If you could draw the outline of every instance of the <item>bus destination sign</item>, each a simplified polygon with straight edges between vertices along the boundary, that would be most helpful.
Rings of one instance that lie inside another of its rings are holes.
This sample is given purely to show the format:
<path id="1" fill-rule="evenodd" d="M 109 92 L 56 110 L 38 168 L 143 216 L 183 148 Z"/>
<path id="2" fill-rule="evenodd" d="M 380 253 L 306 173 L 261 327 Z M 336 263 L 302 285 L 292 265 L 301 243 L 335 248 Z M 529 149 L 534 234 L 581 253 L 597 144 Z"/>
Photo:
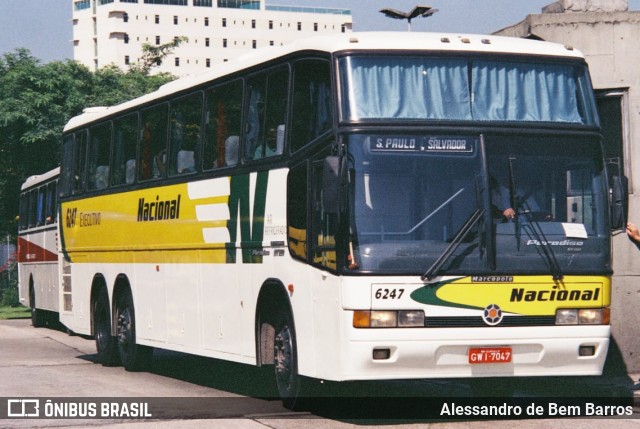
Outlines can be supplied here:
<path id="1" fill-rule="evenodd" d="M 394 152 L 423 153 L 462 154 L 473 154 L 477 145 L 478 137 L 454 136 L 370 136 L 370 146 L 372 152 Z"/>

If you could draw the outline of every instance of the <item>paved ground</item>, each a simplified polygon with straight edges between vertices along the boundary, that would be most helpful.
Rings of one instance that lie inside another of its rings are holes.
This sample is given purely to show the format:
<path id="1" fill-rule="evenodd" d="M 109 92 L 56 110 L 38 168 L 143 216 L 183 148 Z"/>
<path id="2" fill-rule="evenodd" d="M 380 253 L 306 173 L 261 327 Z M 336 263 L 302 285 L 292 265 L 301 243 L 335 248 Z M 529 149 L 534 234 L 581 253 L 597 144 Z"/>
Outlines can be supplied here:
<path id="1" fill-rule="evenodd" d="M 548 419 L 485 421 L 476 419 L 453 418 L 442 421 L 409 420 L 405 418 L 364 420 L 334 411 L 342 406 L 346 411 L 359 410 L 362 416 L 392 406 L 409 408 L 432 405 L 431 397 L 437 400 L 447 398 L 461 406 L 467 398 L 478 404 L 492 403 L 490 399 L 474 396 L 468 385 L 457 381 L 427 382 L 354 383 L 348 387 L 338 385 L 341 397 L 330 397 L 332 408 L 312 407 L 310 411 L 292 412 L 283 408 L 279 401 L 267 397 L 272 388 L 260 370 L 253 367 L 168 352 L 156 353 L 152 367 L 147 372 L 131 373 L 120 367 L 105 367 L 95 363 L 95 347 L 92 341 L 51 329 L 33 329 L 26 320 L 13 321 L 0 321 L 0 407 L 5 407 L 9 398 L 37 398 L 58 400 L 68 398 L 146 401 L 157 397 L 173 403 L 173 408 L 182 407 L 182 414 L 168 416 L 156 415 L 147 420 L 115 419 L 0 419 L 0 428 L 28 428 L 37 427 L 135 429 L 194 428 L 282 429 L 369 428 L 391 427 L 405 428 L 472 429 L 481 428 L 502 429 L 557 428 L 640 429 L 640 389 L 632 390 L 634 385 L 640 388 L 640 374 L 626 374 L 614 354 L 601 380 L 604 388 L 592 382 L 585 383 L 563 382 L 547 384 L 530 379 L 518 380 L 508 389 L 523 404 L 544 403 L 544 398 L 556 396 L 561 388 L 588 398 L 591 394 L 633 395 L 635 405 L 630 416 L 619 419 Z M 359 403 L 356 395 L 378 395 L 375 402 Z M 190 405 L 185 416 L 184 400 Z M 170 402 L 164 412 L 169 413 L 172 406 Z M 410 398 L 414 393 L 423 399 Z M 194 414 L 200 406 L 202 414 Z M 7 409 L 0 408 L 0 416 Z"/>

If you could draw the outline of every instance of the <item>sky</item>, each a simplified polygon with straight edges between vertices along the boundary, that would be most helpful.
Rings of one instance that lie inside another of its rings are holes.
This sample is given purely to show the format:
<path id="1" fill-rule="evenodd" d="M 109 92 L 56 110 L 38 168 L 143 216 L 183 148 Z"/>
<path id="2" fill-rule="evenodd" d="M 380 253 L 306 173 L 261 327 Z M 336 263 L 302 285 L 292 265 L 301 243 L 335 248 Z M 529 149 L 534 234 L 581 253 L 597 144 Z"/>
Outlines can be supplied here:
<path id="1" fill-rule="evenodd" d="M 403 11 L 409 11 L 418 4 L 428 5 L 438 9 L 437 13 L 428 18 L 417 18 L 412 21 L 412 31 L 427 31 L 487 34 L 521 21 L 529 14 L 540 13 L 542 7 L 553 2 L 553 0 L 266 0 L 266 4 L 346 8 L 351 10 L 354 31 L 407 31 L 407 25 L 405 21 L 386 18 L 378 10 L 389 7 Z M 44 62 L 69 59 L 73 57 L 72 42 L 72 0 L 0 0 L 0 56 L 19 48 L 28 48 L 32 55 Z M 640 10 L 640 0 L 629 0 L 629 10 Z"/>

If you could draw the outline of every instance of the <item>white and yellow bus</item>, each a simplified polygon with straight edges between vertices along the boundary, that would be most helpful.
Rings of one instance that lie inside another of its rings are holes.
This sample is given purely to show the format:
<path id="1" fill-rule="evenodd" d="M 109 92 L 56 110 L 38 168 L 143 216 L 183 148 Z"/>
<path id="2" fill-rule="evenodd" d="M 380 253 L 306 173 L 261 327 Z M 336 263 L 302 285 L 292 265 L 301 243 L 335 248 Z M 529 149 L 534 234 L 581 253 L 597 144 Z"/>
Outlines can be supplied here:
<path id="1" fill-rule="evenodd" d="M 57 185 L 59 177 L 60 169 L 56 168 L 48 172 L 27 178 L 21 187 L 19 206 L 18 239 L 18 264 L 19 298 L 21 304 L 30 307 L 33 327 L 40 327 L 45 325 L 49 318 L 56 319 L 59 308 L 59 277 L 58 252 Z"/>
<path id="2" fill-rule="evenodd" d="M 597 113 L 586 63 L 580 53 L 568 47 L 537 41 L 473 35 L 402 33 L 358 33 L 303 40 L 284 47 L 261 50 L 204 74 L 175 81 L 146 96 L 113 107 L 93 109 L 71 120 L 65 127 L 61 176 L 62 322 L 73 331 L 95 337 L 100 358 L 109 365 L 119 360 L 129 371 L 142 368 L 156 347 L 255 365 L 274 365 L 278 391 L 288 406 L 296 404 L 302 376 L 334 381 L 463 377 L 601 375 L 610 334 L 610 203 Z"/>

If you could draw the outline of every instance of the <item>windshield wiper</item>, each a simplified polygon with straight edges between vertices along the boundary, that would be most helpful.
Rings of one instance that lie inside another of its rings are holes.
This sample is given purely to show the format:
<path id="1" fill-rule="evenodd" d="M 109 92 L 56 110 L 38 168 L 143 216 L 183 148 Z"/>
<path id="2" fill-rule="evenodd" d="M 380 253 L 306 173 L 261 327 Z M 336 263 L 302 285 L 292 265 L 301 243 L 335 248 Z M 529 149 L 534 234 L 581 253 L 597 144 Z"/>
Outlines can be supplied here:
<path id="1" fill-rule="evenodd" d="M 516 187 L 513 168 L 513 162 L 517 159 L 514 157 L 508 157 L 509 189 L 510 196 L 509 200 L 510 206 L 516 213 L 514 218 L 515 224 L 515 233 L 516 245 L 517 251 L 520 251 L 521 233 L 521 229 L 517 211 L 518 209 L 516 202 Z"/>
<path id="2" fill-rule="evenodd" d="M 562 272 L 559 264 L 551 247 L 547 245 L 548 241 L 541 226 L 537 220 L 533 217 L 531 208 L 528 203 L 525 201 L 523 202 L 524 214 L 527 219 L 528 225 L 523 226 L 529 236 L 533 236 L 542 245 L 537 247 L 541 250 L 541 255 L 547 262 L 554 280 L 562 280 L 564 276 Z"/>
<path id="3" fill-rule="evenodd" d="M 520 204 L 516 202 L 516 187 L 513 168 L 513 162 L 517 159 L 514 157 L 509 157 L 509 163 L 508 167 L 509 177 L 510 203 L 512 208 L 516 211 L 515 222 L 515 237 L 517 250 L 520 251 L 521 239 L 521 229 L 524 228 L 540 242 L 547 243 L 543 230 L 538 221 L 533 217 L 531 208 L 527 201 L 523 198 Z M 554 280 L 563 280 L 563 274 L 552 249 L 546 245 L 542 245 L 541 254 L 548 264 Z M 523 213 L 527 219 L 528 226 L 524 227 L 519 220 L 519 213 Z M 523 210 L 518 210 L 519 205 L 521 205 Z"/>
<path id="4" fill-rule="evenodd" d="M 477 209 L 469 218 L 454 237 L 451 242 L 440 256 L 428 270 L 420 277 L 424 281 L 430 280 L 437 276 L 443 266 L 454 253 L 458 246 L 479 220 L 484 216 L 484 209 Z"/>

